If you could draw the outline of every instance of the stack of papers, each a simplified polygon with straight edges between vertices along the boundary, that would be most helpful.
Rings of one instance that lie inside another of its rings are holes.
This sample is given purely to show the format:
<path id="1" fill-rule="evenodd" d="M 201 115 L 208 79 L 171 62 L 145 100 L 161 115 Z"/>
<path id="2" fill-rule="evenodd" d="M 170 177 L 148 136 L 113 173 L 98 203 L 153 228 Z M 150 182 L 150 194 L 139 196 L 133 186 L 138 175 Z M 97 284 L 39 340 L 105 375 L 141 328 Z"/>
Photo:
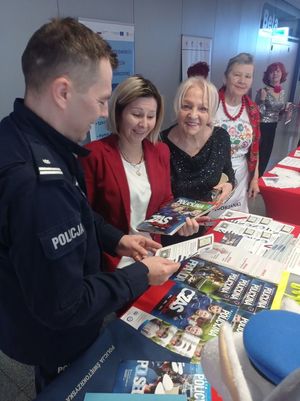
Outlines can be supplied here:
<path id="1" fill-rule="evenodd" d="M 298 157 L 294 157 L 288 156 L 286 157 L 278 163 L 278 164 L 290 167 L 299 168 L 300 170 L 300 159 Z"/>
<path id="2" fill-rule="evenodd" d="M 201 253 L 201 258 L 210 261 L 221 264 L 253 276 L 275 283 L 279 283 L 283 271 L 287 271 L 291 273 L 299 274 L 300 270 L 300 238 L 295 238 L 292 234 L 295 226 L 281 223 L 270 218 L 252 214 L 248 214 L 231 210 L 226 210 L 220 217 L 220 223 L 214 227 L 214 232 L 219 232 L 224 234 L 220 243 L 214 243 L 213 248 Z M 245 219 L 235 219 L 244 215 Z"/>
<path id="3" fill-rule="evenodd" d="M 294 157 L 298 157 L 299 159 L 300 155 L 300 150 L 296 149 L 298 150 L 295 150 L 293 157 L 294 155 Z"/>
<path id="4" fill-rule="evenodd" d="M 269 173 L 276 175 L 273 177 L 262 177 L 263 180 L 266 186 L 269 186 L 277 188 L 296 188 L 300 187 L 300 172 L 284 168 L 278 167 L 276 167 L 269 171 Z M 300 159 L 295 159 L 298 160 L 300 163 Z"/>

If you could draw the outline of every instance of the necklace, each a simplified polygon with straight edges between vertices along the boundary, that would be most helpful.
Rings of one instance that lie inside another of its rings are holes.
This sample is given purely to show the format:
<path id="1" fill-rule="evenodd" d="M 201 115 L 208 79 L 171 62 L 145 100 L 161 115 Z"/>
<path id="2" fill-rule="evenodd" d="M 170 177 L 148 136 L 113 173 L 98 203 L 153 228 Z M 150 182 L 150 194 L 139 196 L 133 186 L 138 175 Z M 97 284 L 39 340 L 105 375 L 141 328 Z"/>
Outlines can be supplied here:
<path id="1" fill-rule="evenodd" d="M 272 89 L 273 88 L 274 93 L 275 93 L 277 94 L 281 92 L 282 88 L 280 84 L 272 85 L 271 84 L 269 85 Z"/>
<path id="2" fill-rule="evenodd" d="M 234 116 L 233 116 L 228 112 L 225 100 L 225 96 L 224 93 L 220 93 L 220 98 L 223 108 L 224 113 L 231 121 L 235 121 L 240 118 L 244 110 L 245 106 L 244 96 L 242 97 L 242 101 L 240 109 L 238 113 Z"/>
<path id="3" fill-rule="evenodd" d="M 139 176 L 143 175 L 142 174 L 141 170 L 142 168 L 142 163 L 144 158 L 142 153 L 141 157 L 138 163 L 132 163 L 128 158 L 121 150 L 119 147 L 119 149 L 121 154 L 124 160 L 131 165 L 134 169 L 135 173 Z"/>

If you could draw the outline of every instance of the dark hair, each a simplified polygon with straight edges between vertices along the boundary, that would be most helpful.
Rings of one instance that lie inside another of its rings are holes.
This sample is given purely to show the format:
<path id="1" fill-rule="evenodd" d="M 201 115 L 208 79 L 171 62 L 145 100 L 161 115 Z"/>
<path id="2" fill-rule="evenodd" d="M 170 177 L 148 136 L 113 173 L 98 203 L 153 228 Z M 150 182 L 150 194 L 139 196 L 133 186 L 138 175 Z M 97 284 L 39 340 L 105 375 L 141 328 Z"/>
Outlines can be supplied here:
<path id="1" fill-rule="evenodd" d="M 279 62 L 275 62 L 269 65 L 264 73 L 263 77 L 263 81 L 266 85 L 270 85 L 270 82 L 269 77 L 270 73 L 280 68 L 282 75 L 280 82 L 280 83 L 285 82 L 288 74 L 283 63 Z"/>
<path id="2" fill-rule="evenodd" d="M 161 125 L 163 120 L 164 106 L 162 97 L 153 83 L 149 80 L 140 75 L 134 75 L 121 82 L 114 90 L 110 100 L 108 124 L 110 130 L 115 133 L 119 134 L 119 122 L 120 122 L 122 113 L 126 106 L 137 99 L 143 97 L 153 97 L 157 104 L 156 123 L 154 128 L 149 135 L 149 140 L 154 143 L 157 141 Z"/>
<path id="3" fill-rule="evenodd" d="M 187 74 L 188 78 L 194 76 L 201 76 L 205 78 L 207 78 L 208 77 L 209 69 L 210 71 L 209 66 L 207 63 L 203 61 L 200 61 L 190 66 L 187 70 Z"/>
<path id="4" fill-rule="evenodd" d="M 77 85 L 82 86 L 89 84 L 94 74 L 101 58 L 105 58 L 109 60 L 112 68 L 116 68 L 118 64 L 117 57 L 107 42 L 99 35 L 73 18 L 68 17 L 62 19 L 56 18 L 39 28 L 31 37 L 22 55 L 22 66 L 26 87 L 38 91 L 50 80 L 62 75 L 67 75 L 71 77 Z"/>

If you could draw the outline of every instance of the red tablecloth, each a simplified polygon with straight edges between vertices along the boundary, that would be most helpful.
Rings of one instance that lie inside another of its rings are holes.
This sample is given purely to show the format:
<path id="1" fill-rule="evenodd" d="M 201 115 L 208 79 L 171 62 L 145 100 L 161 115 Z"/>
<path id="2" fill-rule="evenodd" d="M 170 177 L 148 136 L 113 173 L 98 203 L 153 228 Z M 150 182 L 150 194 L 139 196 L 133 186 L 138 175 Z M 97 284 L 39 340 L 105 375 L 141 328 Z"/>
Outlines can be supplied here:
<path id="1" fill-rule="evenodd" d="M 260 191 L 264 200 L 266 209 L 266 215 L 276 220 L 292 224 L 300 225 L 300 188 L 277 188 L 266 186 L 262 178 L 259 178 L 259 185 Z M 284 166 L 279 163 L 275 166 L 287 168 L 300 172 L 300 169 Z M 264 177 L 274 176 L 265 172 Z M 294 156 L 295 150 L 288 155 L 290 156 Z"/>

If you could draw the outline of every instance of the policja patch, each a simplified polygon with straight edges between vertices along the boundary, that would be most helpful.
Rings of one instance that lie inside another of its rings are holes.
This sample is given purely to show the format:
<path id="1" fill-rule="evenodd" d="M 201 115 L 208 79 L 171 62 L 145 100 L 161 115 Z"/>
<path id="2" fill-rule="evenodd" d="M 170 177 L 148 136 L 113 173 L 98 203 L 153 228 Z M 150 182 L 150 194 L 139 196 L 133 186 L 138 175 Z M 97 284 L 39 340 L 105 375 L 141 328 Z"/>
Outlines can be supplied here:
<path id="1" fill-rule="evenodd" d="M 83 224 L 76 219 L 72 219 L 54 227 L 53 229 L 46 231 L 48 232 L 39 233 L 40 240 L 44 251 L 46 256 L 50 259 L 56 259 L 63 256 L 68 253 L 75 249 L 81 243 L 86 240 L 86 232 Z"/>

